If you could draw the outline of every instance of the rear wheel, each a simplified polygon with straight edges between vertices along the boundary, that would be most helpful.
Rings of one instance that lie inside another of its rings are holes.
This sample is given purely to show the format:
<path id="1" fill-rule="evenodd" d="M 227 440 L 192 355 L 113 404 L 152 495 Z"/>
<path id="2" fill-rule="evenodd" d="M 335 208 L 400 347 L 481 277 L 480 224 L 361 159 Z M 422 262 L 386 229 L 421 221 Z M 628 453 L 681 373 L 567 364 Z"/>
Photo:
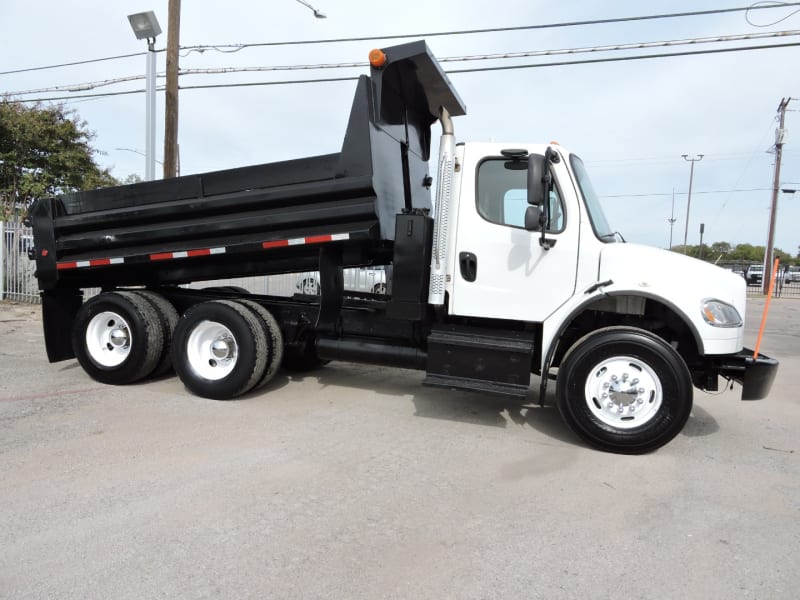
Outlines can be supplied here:
<path id="1" fill-rule="evenodd" d="M 283 359 L 284 351 L 284 345 L 282 333 L 278 323 L 271 313 L 266 308 L 254 301 L 250 300 L 240 300 L 239 302 L 252 310 L 260 319 L 266 335 L 269 350 L 264 373 L 261 379 L 256 383 L 256 388 L 260 387 L 272 380 L 280 368 Z"/>
<path id="2" fill-rule="evenodd" d="M 254 311 L 237 302 L 225 300 L 200 303 L 187 310 L 176 327 L 172 347 L 172 361 L 179 378 L 189 390 L 202 397 L 222 400 L 234 398 L 252 389 L 264 375 L 268 354 L 268 344 L 264 329 Z"/>
<path id="3" fill-rule="evenodd" d="M 172 367 L 170 352 L 172 337 L 179 318 L 178 312 L 170 302 L 160 294 L 150 290 L 136 290 L 131 292 L 143 298 L 151 304 L 157 313 L 162 327 L 163 337 L 163 343 L 159 361 L 151 376 L 156 377 L 163 375 L 171 371 Z"/>
<path id="4" fill-rule="evenodd" d="M 214 286 L 206 288 L 203 288 L 203 291 L 212 292 L 220 292 L 228 294 L 249 295 L 252 293 L 248 290 L 239 286 L 227 285 L 229 286 Z"/>
<path id="5" fill-rule="evenodd" d="M 76 316 L 72 333 L 72 342 L 76 358 L 86 372 L 97 381 L 108 384 L 129 384 L 150 375 L 158 364 L 163 350 L 164 334 L 156 309 L 142 297 L 131 292 L 107 292 L 94 297 L 82 305 Z"/>
<path id="6" fill-rule="evenodd" d="M 626 327 L 611 327 L 591 333 L 575 343 L 565 356 L 559 368 L 557 394 L 559 411 L 570 428 L 588 443 L 602 450 L 630 454 L 646 453 L 663 446 L 679 433 L 688 419 L 692 407 L 693 391 L 690 373 L 678 352 L 660 338 L 644 330 Z"/>

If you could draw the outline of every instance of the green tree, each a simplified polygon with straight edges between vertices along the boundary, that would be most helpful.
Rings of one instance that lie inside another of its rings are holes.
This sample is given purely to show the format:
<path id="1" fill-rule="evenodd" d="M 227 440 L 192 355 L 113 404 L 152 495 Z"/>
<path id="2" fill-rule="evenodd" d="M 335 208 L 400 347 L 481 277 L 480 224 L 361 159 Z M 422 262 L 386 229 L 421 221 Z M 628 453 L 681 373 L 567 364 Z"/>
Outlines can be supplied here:
<path id="1" fill-rule="evenodd" d="M 76 191 L 93 189 L 118 184 L 117 180 L 105 169 L 101 169 L 94 160 L 98 153 L 89 143 L 96 137 L 77 116 L 76 112 L 67 110 L 61 105 L 44 106 L 40 105 L 30 106 L 5 98 L 0 101 L 0 219 L 6 219 L 23 211 L 36 198 Z"/>
<path id="2" fill-rule="evenodd" d="M 711 251 L 716 258 L 721 255 L 724 257 L 731 252 L 732 248 L 731 244 L 727 242 L 721 241 L 723 242 L 715 242 L 711 244 Z"/>
<path id="3" fill-rule="evenodd" d="M 736 245 L 726 258 L 742 262 L 758 263 L 764 260 L 765 246 L 754 246 L 750 244 L 745 243 Z"/>

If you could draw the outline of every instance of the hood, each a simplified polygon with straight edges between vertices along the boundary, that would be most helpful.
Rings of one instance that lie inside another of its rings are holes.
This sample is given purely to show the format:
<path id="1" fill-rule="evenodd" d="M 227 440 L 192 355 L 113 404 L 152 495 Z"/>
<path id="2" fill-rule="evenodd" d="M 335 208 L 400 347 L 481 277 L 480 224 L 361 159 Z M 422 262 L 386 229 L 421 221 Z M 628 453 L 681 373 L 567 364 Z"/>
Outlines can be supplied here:
<path id="1" fill-rule="evenodd" d="M 645 295 L 663 297 L 684 310 L 693 321 L 699 316 L 699 305 L 704 299 L 713 298 L 733 305 L 744 320 L 745 313 L 746 283 L 742 277 L 731 272 L 703 261 L 670 251 L 652 247 L 626 243 L 606 244 L 600 254 L 599 281 L 613 280 L 614 284 L 607 287 L 607 291 L 629 291 Z"/>

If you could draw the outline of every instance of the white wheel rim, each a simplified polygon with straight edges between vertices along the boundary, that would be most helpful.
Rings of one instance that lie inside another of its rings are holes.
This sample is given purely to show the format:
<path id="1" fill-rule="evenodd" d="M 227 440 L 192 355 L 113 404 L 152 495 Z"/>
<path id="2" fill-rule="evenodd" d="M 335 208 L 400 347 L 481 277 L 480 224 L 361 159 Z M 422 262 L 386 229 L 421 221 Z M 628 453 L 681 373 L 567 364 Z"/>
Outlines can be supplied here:
<path id="1" fill-rule="evenodd" d="M 86 349 L 91 359 L 100 366 L 109 368 L 118 366 L 124 362 L 130 354 L 132 339 L 130 328 L 126 320 L 117 313 L 109 311 L 104 311 L 94 316 L 89 322 L 86 328 L 85 335 Z"/>
<path id="2" fill-rule="evenodd" d="M 588 375 L 585 386 L 585 398 L 588 408 L 595 417 L 604 423 L 620 429 L 630 429 L 644 425 L 655 417 L 662 405 L 663 393 L 660 380 L 653 369 L 647 364 L 636 358 L 625 356 L 608 358 L 595 366 Z"/>
<path id="3" fill-rule="evenodd" d="M 302 293 L 308 295 L 313 295 L 317 294 L 318 285 L 316 281 L 312 279 L 305 279 L 302 284 Z"/>
<path id="4" fill-rule="evenodd" d="M 229 375 L 234 369 L 238 360 L 238 346 L 232 332 L 222 324 L 214 321 L 204 320 L 197 324 L 188 337 L 186 352 L 188 362 L 193 371 L 200 377 L 209 380 L 215 381 L 223 379 Z"/>

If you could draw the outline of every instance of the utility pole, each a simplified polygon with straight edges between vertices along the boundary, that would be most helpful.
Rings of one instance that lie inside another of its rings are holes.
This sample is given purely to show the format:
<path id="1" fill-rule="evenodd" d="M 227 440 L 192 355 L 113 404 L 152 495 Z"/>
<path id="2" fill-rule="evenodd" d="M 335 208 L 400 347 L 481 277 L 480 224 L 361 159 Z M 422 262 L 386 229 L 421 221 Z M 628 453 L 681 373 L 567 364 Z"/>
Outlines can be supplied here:
<path id="1" fill-rule="evenodd" d="M 684 160 L 691 163 L 689 188 L 688 192 L 687 203 L 686 217 L 684 238 L 683 245 L 683 253 L 686 254 L 687 252 L 688 228 L 691 198 L 693 179 L 694 163 L 702 160 L 704 155 L 700 154 L 693 158 L 689 159 L 687 154 L 682 155 Z"/>
<path id="2" fill-rule="evenodd" d="M 180 0 L 169 0 L 168 9 L 168 20 L 166 70 L 165 115 L 164 158 L 164 178 L 176 177 L 178 158 L 178 91 L 180 12 Z"/>
<path id="3" fill-rule="evenodd" d="M 674 188 L 673 187 L 672 196 L 672 201 L 671 216 L 668 221 L 670 228 L 669 246 L 669 250 L 673 249 L 672 248 L 673 234 L 674 223 L 675 225 L 676 220 L 674 216 L 674 212 L 675 194 Z"/>
<path id="4" fill-rule="evenodd" d="M 778 106 L 779 120 L 779 126 L 776 131 L 775 152 L 775 166 L 773 184 L 768 237 L 764 260 L 764 268 L 762 280 L 762 290 L 764 294 L 769 294 L 769 281 L 771 278 L 773 260 L 774 238 L 777 210 L 781 164 L 782 158 L 782 150 L 785 130 L 784 129 L 785 116 L 786 108 L 791 98 L 783 98 Z"/>

